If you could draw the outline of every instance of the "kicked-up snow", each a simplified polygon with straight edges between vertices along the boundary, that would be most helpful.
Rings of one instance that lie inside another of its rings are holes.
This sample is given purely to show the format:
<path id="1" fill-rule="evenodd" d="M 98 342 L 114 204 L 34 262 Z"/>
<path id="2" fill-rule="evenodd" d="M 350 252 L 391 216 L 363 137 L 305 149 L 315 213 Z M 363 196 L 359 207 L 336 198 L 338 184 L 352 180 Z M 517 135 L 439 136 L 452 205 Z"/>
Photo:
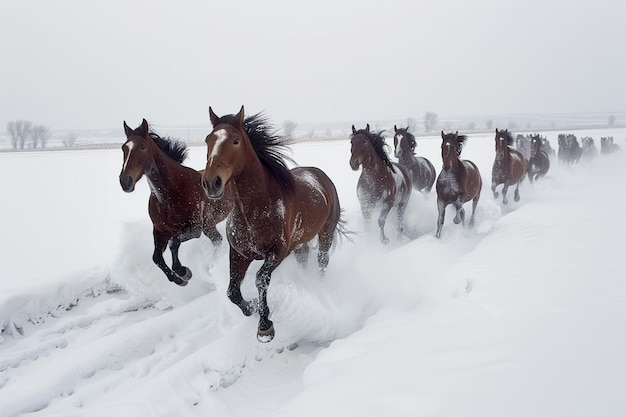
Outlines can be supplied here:
<path id="1" fill-rule="evenodd" d="M 404 218 L 414 240 L 392 238 L 389 245 L 381 245 L 375 232 L 364 232 L 355 188 L 360 173 L 349 169 L 350 142 L 342 140 L 294 144 L 294 159 L 302 166 L 319 166 L 334 180 L 354 243 L 346 241 L 331 253 L 328 271 L 321 277 L 313 261 L 303 270 L 291 256 L 274 272 L 268 295 L 277 337 L 267 345 L 256 341 L 257 317 L 246 317 L 227 299 L 228 251 L 226 240 L 217 253 L 205 236 L 182 244 L 179 257 L 195 274 L 186 288 L 171 284 L 152 262 L 152 232 L 147 210 L 148 184 L 141 180 L 132 194 L 122 192 L 117 177 L 124 161 L 121 150 L 14 153 L 0 153 L 2 262 L 0 281 L 0 416 L 327 416 L 616 416 L 626 414 L 626 263 L 624 259 L 626 153 L 619 152 L 567 167 L 553 160 L 548 175 L 531 185 L 526 179 L 521 186 L 522 200 L 504 206 L 483 188 L 473 230 L 446 221 L 440 240 L 434 237 L 437 215 L 436 194 L 413 193 Z M 491 171 L 494 156 L 493 134 L 470 135 L 462 157 L 476 163 L 482 173 Z M 417 154 L 430 159 L 440 173 L 440 137 L 418 138 Z M 245 298 L 255 297 L 254 276 L 261 262 L 254 262 L 241 289 Z M 580 131 L 580 136 L 626 138 L 626 129 Z M 200 170 L 205 164 L 206 148 L 191 148 L 189 165 Z M 542 132 L 555 144 L 558 132 Z"/>

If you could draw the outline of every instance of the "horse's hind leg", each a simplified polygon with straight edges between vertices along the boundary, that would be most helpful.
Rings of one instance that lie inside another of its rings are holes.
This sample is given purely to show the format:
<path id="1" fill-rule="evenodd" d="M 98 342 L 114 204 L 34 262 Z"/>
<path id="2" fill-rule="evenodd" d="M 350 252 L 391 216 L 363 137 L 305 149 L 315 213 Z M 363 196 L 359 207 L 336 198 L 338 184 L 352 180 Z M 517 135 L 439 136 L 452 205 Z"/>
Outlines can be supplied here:
<path id="1" fill-rule="evenodd" d="M 521 180 L 517 184 L 514 193 L 514 200 L 515 202 L 519 202 L 520 200 L 519 188 Z"/>
<path id="2" fill-rule="evenodd" d="M 398 238 L 402 237 L 404 233 L 404 215 L 406 208 L 406 204 L 401 202 L 398 206 Z"/>
<path id="3" fill-rule="evenodd" d="M 496 190 L 497 184 L 494 182 L 492 182 L 491 188 L 494 198 L 498 198 L 499 194 Z"/>

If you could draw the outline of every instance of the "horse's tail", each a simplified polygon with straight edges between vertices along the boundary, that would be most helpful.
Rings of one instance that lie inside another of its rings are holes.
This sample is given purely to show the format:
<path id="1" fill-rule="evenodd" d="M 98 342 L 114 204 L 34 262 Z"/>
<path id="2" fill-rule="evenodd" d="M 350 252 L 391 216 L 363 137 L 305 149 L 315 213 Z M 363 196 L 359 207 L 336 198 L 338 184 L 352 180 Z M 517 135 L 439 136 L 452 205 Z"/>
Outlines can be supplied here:
<path id="1" fill-rule="evenodd" d="M 350 230 L 346 227 L 346 220 L 343 214 L 345 210 L 341 209 L 341 213 L 340 218 L 336 226 L 335 231 L 335 235 L 333 241 L 333 247 L 343 244 L 344 240 L 354 244 L 354 239 L 351 237 L 357 233 Z"/>

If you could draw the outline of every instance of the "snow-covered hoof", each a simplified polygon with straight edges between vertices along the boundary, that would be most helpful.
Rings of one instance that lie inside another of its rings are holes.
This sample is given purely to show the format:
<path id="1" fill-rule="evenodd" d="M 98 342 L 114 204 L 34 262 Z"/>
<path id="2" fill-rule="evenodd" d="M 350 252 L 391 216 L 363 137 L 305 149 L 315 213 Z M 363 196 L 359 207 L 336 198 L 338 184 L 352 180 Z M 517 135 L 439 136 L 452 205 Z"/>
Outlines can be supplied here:
<path id="1" fill-rule="evenodd" d="M 258 341 L 262 343 L 268 343 L 274 339 L 275 333 L 273 323 L 271 323 L 270 327 L 267 329 L 263 329 L 259 328 L 258 330 L 257 337 Z"/>
<path id="2" fill-rule="evenodd" d="M 174 276 L 168 277 L 169 280 L 174 283 L 180 286 L 185 286 L 188 284 L 188 280 L 185 280 L 180 277 L 176 275 Z"/>
<path id="3" fill-rule="evenodd" d="M 455 224 L 460 224 L 461 222 L 461 217 L 458 215 L 454 217 L 453 222 Z"/>
<path id="4" fill-rule="evenodd" d="M 514 201 L 517 202 L 521 201 L 520 200 L 520 196 L 519 195 L 515 195 L 514 197 Z"/>

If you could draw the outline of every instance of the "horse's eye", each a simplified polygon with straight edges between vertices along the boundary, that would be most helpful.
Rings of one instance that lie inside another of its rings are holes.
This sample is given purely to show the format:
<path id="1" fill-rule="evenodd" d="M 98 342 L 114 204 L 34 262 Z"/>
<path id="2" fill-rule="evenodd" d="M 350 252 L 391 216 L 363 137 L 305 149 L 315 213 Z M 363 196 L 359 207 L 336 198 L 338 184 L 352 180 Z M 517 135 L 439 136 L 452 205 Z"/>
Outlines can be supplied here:
<path id="1" fill-rule="evenodd" d="M 234 145 L 238 145 L 240 141 L 239 138 L 235 138 L 237 139 L 234 139 L 233 143 Z"/>
<path id="2" fill-rule="evenodd" d="M 147 145 L 141 145 L 140 148 L 141 151 L 145 151 L 147 149 L 146 146 Z"/>

